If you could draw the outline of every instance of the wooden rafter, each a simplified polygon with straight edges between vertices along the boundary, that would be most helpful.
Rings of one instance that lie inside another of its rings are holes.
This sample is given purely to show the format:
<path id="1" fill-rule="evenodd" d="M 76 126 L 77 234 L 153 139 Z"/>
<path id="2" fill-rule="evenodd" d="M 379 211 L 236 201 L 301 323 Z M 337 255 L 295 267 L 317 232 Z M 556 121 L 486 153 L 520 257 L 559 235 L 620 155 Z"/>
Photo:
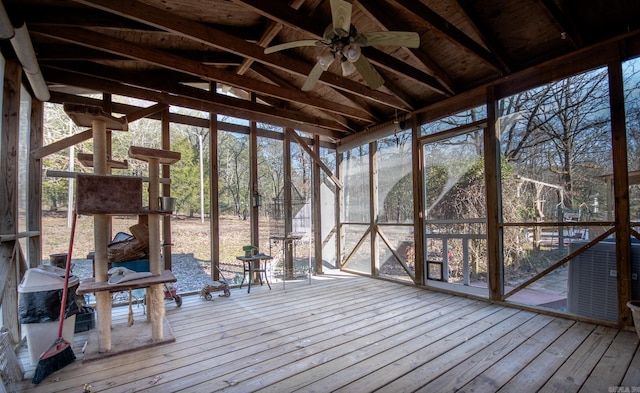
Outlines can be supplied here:
<path id="1" fill-rule="evenodd" d="M 500 61 L 496 56 L 488 51 L 464 33 L 421 2 L 417 0 L 392 0 L 396 3 L 411 12 L 415 14 L 431 25 L 444 36 L 463 49 L 473 54 L 488 64 L 504 73 L 510 72 L 505 67 L 504 62 Z"/>
<path id="2" fill-rule="evenodd" d="M 264 104 L 250 102 L 246 100 L 229 96 L 213 94 L 205 90 L 174 82 L 170 79 L 148 75 L 142 78 L 135 74 L 131 74 L 106 67 L 92 66 L 88 65 L 83 67 L 70 68 L 66 67 L 67 71 L 111 81 L 115 83 L 122 83 L 151 90 L 167 92 L 180 96 L 217 104 L 221 106 L 226 106 L 235 111 L 239 109 L 261 113 L 266 113 L 284 118 L 286 120 L 295 120 L 305 124 L 311 122 L 319 126 L 338 131 L 347 132 L 344 125 L 330 119 L 305 114 L 298 111 L 272 107 Z"/>
<path id="3" fill-rule="evenodd" d="M 293 89 L 287 89 L 268 83 L 240 76 L 234 73 L 209 66 L 158 50 L 143 47 L 84 29 L 36 27 L 34 33 L 87 46 L 97 49 L 101 49 L 154 64 L 173 70 L 225 83 L 252 91 L 256 91 L 266 95 L 291 101 L 305 102 L 309 105 L 331 111 L 350 111 L 351 116 L 359 116 L 366 119 L 373 120 L 366 112 L 348 108 L 322 99 L 311 97 L 306 93 Z"/>
<path id="4" fill-rule="evenodd" d="M 215 29 L 193 21 L 184 19 L 163 10 L 134 1 L 120 0 L 75 0 L 81 3 L 152 25 L 212 47 L 228 51 L 278 68 L 284 71 L 296 73 L 301 76 L 307 76 L 311 70 L 312 66 L 298 59 L 280 53 L 264 54 L 264 48 L 258 45 L 238 38 L 221 30 Z M 394 97 L 371 89 L 359 83 L 331 74 L 320 77 L 323 82 L 336 88 L 346 90 L 363 97 L 405 111 L 405 106 Z M 228 76 L 224 77 L 218 72 L 219 79 L 212 79 L 218 82 L 226 83 L 259 93 L 266 94 L 257 87 L 262 86 L 258 81 L 258 86 L 251 86 L 256 80 L 245 80 L 235 73 L 235 79 Z M 294 98 L 286 94 L 280 98 L 305 102 L 309 95 L 305 94 Z M 48 31 L 55 36 L 55 28 Z"/>
<path id="5" fill-rule="evenodd" d="M 584 42 L 581 35 L 572 22 L 572 20 L 565 15 L 554 0 L 539 0 L 540 5 L 547 13 L 551 22 L 557 27 L 561 34 L 561 38 L 566 40 L 571 43 L 572 46 L 576 47 L 582 47 Z"/>
<path id="6" fill-rule="evenodd" d="M 434 79 L 427 84 L 435 91 L 441 94 L 454 94 L 453 82 L 447 73 L 432 59 L 423 51 L 419 49 L 403 48 L 403 51 L 419 62 L 430 71 Z M 400 31 L 407 30 L 402 25 L 388 10 L 385 6 L 385 2 L 380 3 L 362 2 L 358 2 L 361 11 L 372 19 L 376 21 L 379 27 L 387 31 Z M 440 88 L 436 88 L 439 84 Z"/>
<path id="7" fill-rule="evenodd" d="M 299 12 L 276 2 L 268 2 L 257 0 L 234 0 L 234 2 L 247 6 L 264 16 L 283 24 L 291 28 L 304 33 L 310 35 L 314 38 L 321 39 L 327 24 L 321 24 Z M 372 48 L 367 48 L 366 57 L 374 64 L 389 71 L 406 76 L 421 84 L 441 93 L 443 93 L 444 89 L 441 84 L 430 75 L 411 66 L 379 50 Z M 326 82 L 326 78 L 324 75 L 320 80 Z"/>
<path id="8" fill-rule="evenodd" d="M 126 96 L 199 110 L 214 112 L 230 116 L 265 122 L 282 126 L 289 126 L 315 134 L 323 135 L 336 139 L 341 137 L 345 133 L 326 128 L 318 127 L 318 118 L 306 117 L 298 113 L 291 113 L 276 115 L 271 107 L 267 113 L 263 105 L 259 107 L 252 103 L 208 93 L 207 97 L 197 98 L 151 90 L 146 88 L 137 88 L 132 86 L 103 79 L 90 77 L 59 70 L 52 70 L 46 74 L 49 80 L 67 85 L 78 85 L 97 90 Z M 241 103 L 243 107 L 236 105 Z"/>
<path id="9" fill-rule="evenodd" d="M 458 4 L 469 19 L 474 30 L 480 37 L 482 41 L 504 67 L 505 70 L 511 70 L 515 67 L 511 65 L 507 55 L 505 54 L 503 49 L 492 35 L 488 33 L 488 29 L 484 25 L 482 21 L 478 18 L 472 6 L 474 3 L 469 0 L 457 0 Z"/>

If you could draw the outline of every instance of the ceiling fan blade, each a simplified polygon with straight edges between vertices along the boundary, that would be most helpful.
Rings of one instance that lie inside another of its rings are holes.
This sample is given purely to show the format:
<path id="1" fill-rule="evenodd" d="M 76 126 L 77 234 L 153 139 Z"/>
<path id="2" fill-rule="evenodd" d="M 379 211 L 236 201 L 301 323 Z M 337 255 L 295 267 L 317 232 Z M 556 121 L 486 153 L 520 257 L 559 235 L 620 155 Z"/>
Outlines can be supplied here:
<path id="1" fill-rule="evenodd" d="M 340 37 L 345 37 L 349 35 L 351 23 L 351 19 L 352 7 L 351 3 L 347 2 L 343 0 L 330 0 L 330 4 L 331 8 L 333 29 Z"/>
<path id="2" fill-rule="evenodd" d="M 362 46 L 400 46 L 412 48 L 418 48 L 420 44 L 420 36 L 415 32 L 410 32 L 390 31 L 386 32 L 380 31 L 382 32 L 377 32 L 363 33 L 362 36 L 366 38 L 366 45 Z"/>
<path id="3" fill-rule="evenodd" d="M 287 49 L 299 47 L 316 46 L 318 41 L 319 40 L 301 40 L 299 41 L 294 41 L 273 46 L 264 49 L 264 54 L 268 54 Z"/>
<path id="4" fill-rule="evenodd" d="M 358 71 L 361 75 L 369 87 L 373 89 L 376 89 L 384 84 L 384 79 L 364 56 L 361 56 L 353 63 Z"/>
<path id="5" fill-rule="evenodd" d="M 323 71 L 323 65 L 318 62 L 313 68 L 311 72 L 309 74 L 306 80 L 301 89 L 303 91 L 309 91 L 313 89 L 320 77 Z"/>

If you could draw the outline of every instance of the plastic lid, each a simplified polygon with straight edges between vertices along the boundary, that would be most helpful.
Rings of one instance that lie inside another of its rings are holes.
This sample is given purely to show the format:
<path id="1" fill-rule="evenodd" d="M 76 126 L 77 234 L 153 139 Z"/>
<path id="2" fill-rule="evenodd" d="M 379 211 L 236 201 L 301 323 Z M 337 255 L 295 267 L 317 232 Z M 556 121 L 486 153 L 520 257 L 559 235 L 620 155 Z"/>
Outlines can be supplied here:
<path id="1" fill-rule="evenodd" d="M 18 293 L 24 293 L 62 289 L 64 285 L 64 281 L 65 269 L 44 265 L 37 268 L 31 268 L 27 270 L 21 282 L 18 287 Z M 68 287 L 73 287 L 79 283 L 79 278 L 73 275 L 69 277 L 69 282 Z"/>

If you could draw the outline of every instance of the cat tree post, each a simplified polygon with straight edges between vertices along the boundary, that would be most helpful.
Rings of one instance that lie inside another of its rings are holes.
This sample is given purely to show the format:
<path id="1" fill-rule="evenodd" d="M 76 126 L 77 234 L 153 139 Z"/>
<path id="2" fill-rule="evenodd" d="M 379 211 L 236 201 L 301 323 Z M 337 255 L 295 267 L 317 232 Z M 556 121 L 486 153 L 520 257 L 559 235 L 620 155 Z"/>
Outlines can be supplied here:
<path id="1" fill-rule="evenodd" d="M 114 130 L 127 131 L 128 127 L 126 118 L 116 118 L 105 112 L 99 107 L 70 104 L 64 104 L 64 110 L 78 126 L 85 127 L 91 126 L 93 141 L 93 166 L 95 175 L 108 175 L 110 171 L 108 152 L 109 150 L 107 134 L 107 129 Z M 107 246 L 110 241 L 110 217 L 106 214 L 94 214 L 94 271 L 95 281 L 101 283 L 108 281 L 108 265 Z M 96 292 L 97 325 L 99 348 L 100 352 L 109 352 L 111 348 L 111 326 L 112 322 L 111 307 L 111 297 L 109 292 Z M 109 189 L 103 192 L 111 192 Z"/>
<path id="2" fill-rule="evenodd" d="M 148 162 L 148 169 L 149 187 L 148 191 L 149 199 L 149 212 L 148 217 L 149 239 L 149 262 L 150 270 L 153 275 L 160 275 L 163 269 L 160 252 L 161 247 L 160 236 L 159 196 L 160 176 L 160 164 L 172 164 L 180 160 L 180 153 L 171 151 L 131 146 L 129 150 L 129 157 Z M 147 292 L 148 318 L 152 326 L 152 341 L 163 340 L 164 298 L 163 284 L 156 284 L 149 287 Z"/>

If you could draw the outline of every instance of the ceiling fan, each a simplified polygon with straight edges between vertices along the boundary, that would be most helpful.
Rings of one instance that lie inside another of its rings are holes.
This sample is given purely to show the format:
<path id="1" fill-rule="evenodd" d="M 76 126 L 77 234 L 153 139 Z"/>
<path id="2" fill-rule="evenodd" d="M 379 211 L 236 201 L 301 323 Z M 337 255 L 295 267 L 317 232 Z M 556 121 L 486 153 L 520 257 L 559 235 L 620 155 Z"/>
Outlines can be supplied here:
<path id="1" fill-rule="evenodd" d="M 365 33 L 359 33 L 351 23 L 352 4 L 343 0 L 330 0 L 330 4 L 332 16 L 332 24 L 325 29 L 322 40 L 303 40 L 290 42 L 265 48 L 264 53 L 268 54 L 287 49 L 299 47 L 324 46 L 329 48 L 331 52 L 320 55 L 317 62 L 308 76 L 302 88 L 303 91 L 309 91 L 315 86 L 323 71 L 327 71 L 330 65 L 336 60 L 341 61 L 342 74 L 347 77 L 357 70 L 370 88 L 375 89 L 384 84 L 383 78 L 371 64 L 361 53 L 361 47 L 378 45 L 389 46 L 400 46 L 412 48 L 418 48 L 420 41 L 419 36 L 416 32 L 385 31 Z"/>

